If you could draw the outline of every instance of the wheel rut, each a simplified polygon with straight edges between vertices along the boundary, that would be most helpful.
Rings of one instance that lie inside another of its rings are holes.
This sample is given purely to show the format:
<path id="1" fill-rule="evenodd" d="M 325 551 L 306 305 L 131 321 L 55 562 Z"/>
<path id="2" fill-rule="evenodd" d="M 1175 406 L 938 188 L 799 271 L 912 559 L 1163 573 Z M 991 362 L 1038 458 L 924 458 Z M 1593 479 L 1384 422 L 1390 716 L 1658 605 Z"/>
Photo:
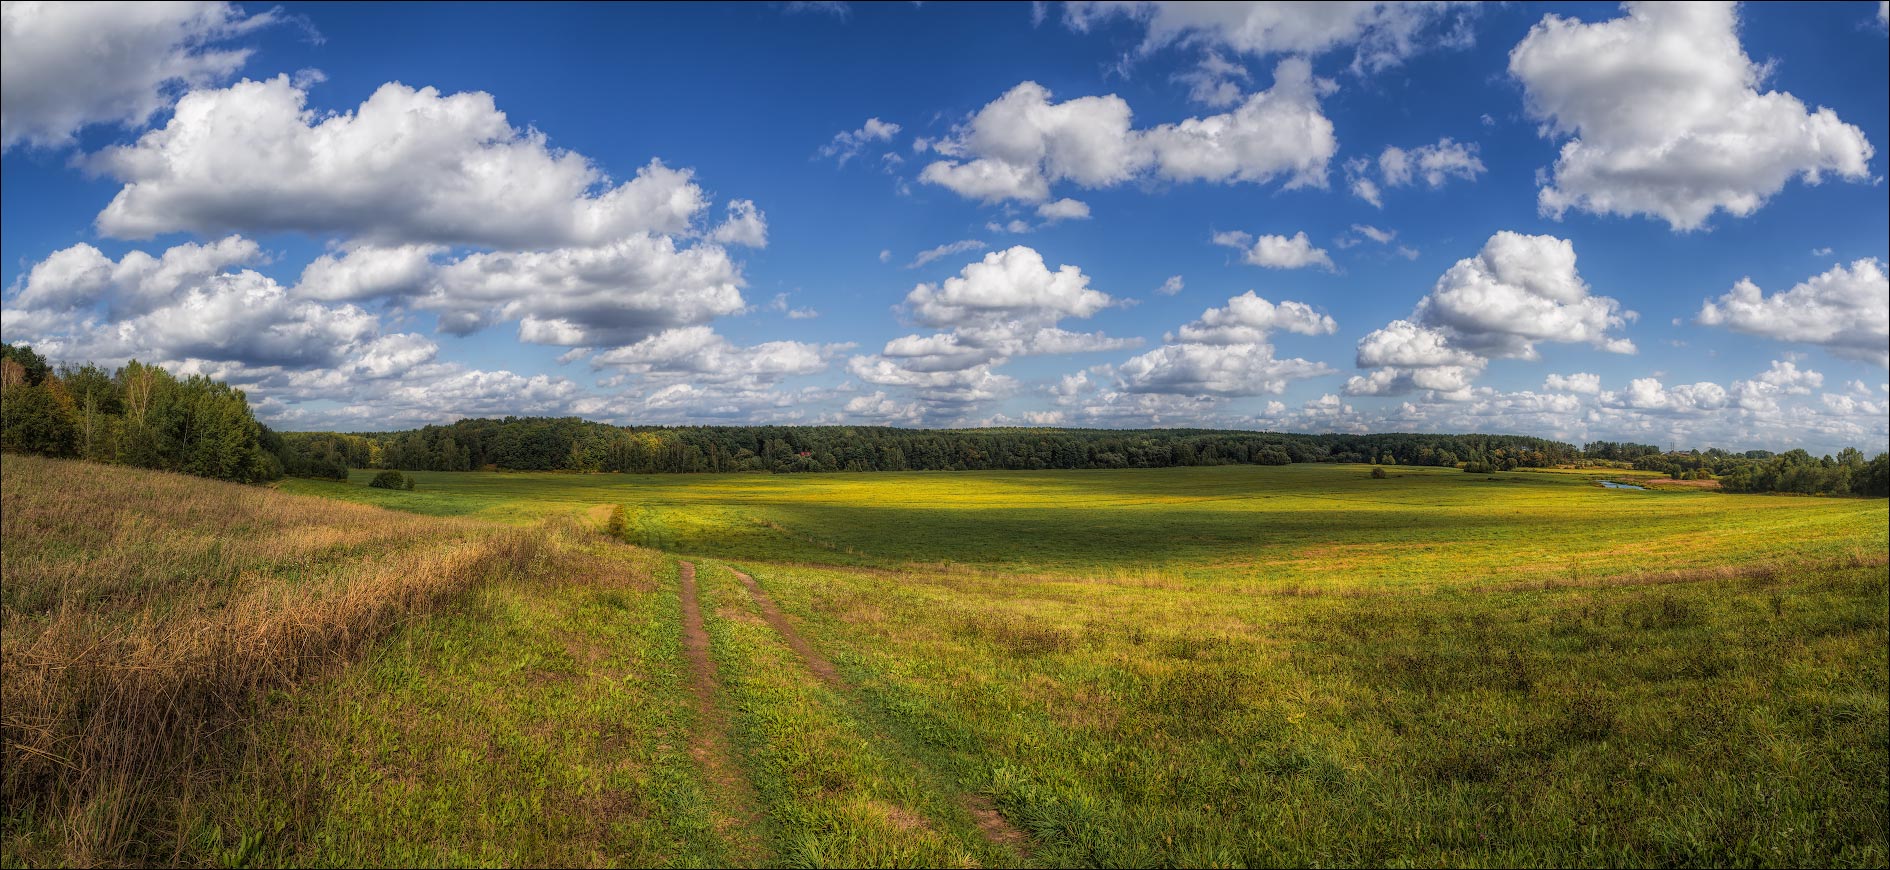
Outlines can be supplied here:
<path id="1" fill-rule="evenodd" d="M 825 685 L 850 697 L 852 688 L 829 660 L 812 647 L 793 626 L 768 594 L 750 574 L 730 566 L 730 570 L 746 589 L 761 612 L 764 619 Z M 1028 837 L 1000 814 L 986 796 L 961 791 L 957 798 L 986 840 L 992 844 L 1012 850 L 1021 855 L 1028 855 Z"/>
<path id="2" fill-rule="evenodd" d="M 759 802 L 752 784 L 738 766 L 728 744 L 732 718 L 716 699 L 721 686 L 710 652 L 710 642 L 701 612 L 693 562 L 678 562 L 678 577 L 685 656 L 689 665 L 692 691 L 696 701 L 697 727 L 691 730 L 689 751 L 703 772 L 715 802 L 729 812 L 715 820 L 716 827 L 730 845 L 732 857 L 742 864 L 756 865 L 764 852 L 759 836 L 764 821 L 757 809 Z"/>

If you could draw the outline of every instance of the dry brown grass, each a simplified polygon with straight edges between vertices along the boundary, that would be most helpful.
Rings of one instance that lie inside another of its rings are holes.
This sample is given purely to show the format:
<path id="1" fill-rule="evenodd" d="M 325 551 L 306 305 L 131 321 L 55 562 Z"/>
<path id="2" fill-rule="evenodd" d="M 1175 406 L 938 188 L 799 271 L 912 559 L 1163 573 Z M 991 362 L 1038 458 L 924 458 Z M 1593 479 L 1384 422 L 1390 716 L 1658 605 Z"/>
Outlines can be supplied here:
<path id="1" fill-rule="evenodd" d="M 253 712 L 262 696 L 351 660 L 402 621 L 434 612 L 497 575 L 528 572 L 543 548 L 544 533 L 403 515 L 366 507 L 165 473 L 9 455 L 0 476 L 0 730 L 5 745 L 0 794 L 9 820 L 31 817 L 47 840 L 34 847 L 8 843 L 9 859 L 79 865 L 169 861 L 172 855 L 148 854 L 153 832 L 175 822 L 177 796 L 218 736 Z"/>

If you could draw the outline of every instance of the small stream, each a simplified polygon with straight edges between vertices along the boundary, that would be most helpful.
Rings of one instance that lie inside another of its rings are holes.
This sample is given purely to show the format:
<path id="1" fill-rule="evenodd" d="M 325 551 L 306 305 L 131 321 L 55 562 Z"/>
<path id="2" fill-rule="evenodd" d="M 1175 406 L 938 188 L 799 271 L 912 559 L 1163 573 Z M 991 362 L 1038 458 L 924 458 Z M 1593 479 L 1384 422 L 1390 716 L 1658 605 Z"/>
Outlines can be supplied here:
<path id="1" fill-rule="evenodd" d="M 1606 488 L 1645 491 L 1646 487 L 1604 480 L 1599 483 Z"/>

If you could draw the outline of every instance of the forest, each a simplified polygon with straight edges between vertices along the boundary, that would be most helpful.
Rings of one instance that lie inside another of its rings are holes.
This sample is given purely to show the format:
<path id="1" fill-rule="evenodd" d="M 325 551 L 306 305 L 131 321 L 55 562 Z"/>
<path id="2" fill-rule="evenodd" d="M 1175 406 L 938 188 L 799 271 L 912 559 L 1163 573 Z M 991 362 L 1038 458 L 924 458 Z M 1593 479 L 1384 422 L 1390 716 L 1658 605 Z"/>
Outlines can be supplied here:
<path id="1" fill-rule="evenodd" d="M 274 432 L 256 421 L 242 392 L 203 376 L 177 377 L 159 367 L 133 362 L 111 373 L 91 364 L 54 370 L 28 346 L 4 346 L 2 449 L 168 470 L 247 483 L 284 476 L 345 479 L 350 468 L 420 471 L 510 470 L 637 473 L 1040 470 L 1284 464 L 1318 462 L 1460 467 L 1475 474 L 1576 464 L 1658 471 L 1680 479 L 1715 479 L 1728 491 L 1890 496 L 1890 454 L 1869 459 L 1854 447 L 1822 458 L 1805 451 L 1663 451 L 1654 445 L 1596 440 L 1583 446 L 1528 436 L 1468 434 L 1307 434 L 1194 429 L 1131 430 L 1026 428 L 931 430 L 868 426 L 616 426 L 575 418 L 517 417 L 468 419 L 410 430 L 381 432 Z"/>
<path id="2" fill-rule="evenodd" d="M 1497 470 L 1565 464 L 1580 459 L 1573 445 L 1532 437 L 1496 435 L 1316 435 L 1189 429 L 1135 430 L 1016 428 L 926 430 L 865 426 L 749 426 L 619 427 L 572 418 L 509 418 L 471 419 L 413 430 L 376 433 L 292 433 L 282 436 L 299 456 L 290 468 L 321 466 L 337 477 L 346 467 L 410 470 L 560 470 L 644 473 L 706 472 L 949 471 L 1135 468 L 1240 464 L 1281 465 L 1299 462 L 1351 462 L 1439 466 L 1484 462 Z"/>
<path id="3" fill-rule="evenodd" d="M 255 418 L 243 392 L 201 375 L 180 378 L 162 368 L 133 361 L 112 372 L 91 364 L 54 370 L 28 346 L 2 345 L 0 351 L 0 449 L 57 457 L 70 457 L 247 483 L 272 480 L 283 476 L 283 466 L 270 433 Z"/>

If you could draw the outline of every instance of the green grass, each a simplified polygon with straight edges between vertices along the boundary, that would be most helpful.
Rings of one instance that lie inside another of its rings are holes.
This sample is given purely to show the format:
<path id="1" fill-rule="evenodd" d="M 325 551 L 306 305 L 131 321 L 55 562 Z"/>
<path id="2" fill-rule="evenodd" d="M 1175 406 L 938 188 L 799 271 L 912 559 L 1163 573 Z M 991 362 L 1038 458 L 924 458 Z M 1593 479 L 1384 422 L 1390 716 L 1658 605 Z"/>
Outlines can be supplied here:
<path id="1" fill-rule="evenodd" d="M 1391 596 L 1197 595 L 1166 587 L 1033 585 L 956 574 L 904 575 L 899 584 L 842 570 L 781 567 L 763 573 L 774 594 L 877 707 L 957 760 L 950 767 L 965 781 L 988 781 L 1005 812 L 1038 838 L 1038 860 L 1051 865 L 1208 866 L 1339 864 L 1810 864 L 1884 864 L 1886 706 L 1885 572 L 1878 566 L 1675 584 L 1481 593 L 1446 591 Z"/>
<path id="2" fill-rule="evenodd" d="M 1468 474 L 1450 469 L 1392 467 L 1390 479 L 1371 480 L 1368 466 L 1305 465 L 1082 471 L 771 475 L 589 475 L 546 473 L 416 473 L 420 489 L 410 493 L 368 489 L 361 470 L 352 484 L 293 482 L 298 491 L 339 496 L 419 512 L 521 522 L 598 505 L 623 504 L 632 525 L 631 542 L 704 557 L 888 567 L 948 563 L 1020 574 L 1173 577 L 1245 588 L 1369 585 L 1435 587 L 1625 573 L 1885 551 L 1890 542 L 1883 500 L 1804 498 L 1691 491 L 1604 490 L 1594 480 L 1625 477 L 1617 472 Z"/>
<path id="3" fill-rule="evenodd" d="M 694 722 L 680 665 L 676 599 L 664 560 L 616 549 L 550 581 L 495 585 L 464 609 L 409 627 L 344 676 L 294 697 L 255 735 L 247 762 L 199 804 L 189 863 L 246 863 L 256 866 L 715 866 L 736 859 L 717 825 L 727 814 L 687 751 L 687 735 Z"/>
<path id="4" fill-rule="evenodd" d="M 421 513 L 529 527 L 575 515 L 597 528 L 613 504 L 625 507 L 625 545 L 560 531 L 583 556 L 483 590 L 471 604 L 407 625 L 342 674 L 272 696 L 241 741 L 245 754 L 203 787 L 186 830 L 185 863 L 909 866 L 1614 865 L 1890 865 L 1890 530 L 1885 501 L 1602 489 L 1596 480 L 1633 478 L 1616 470 L 1469 474 L 1451 470 L 1302 465 L 1075 472 L 668 476 L 421 472 L 414 493 L 294 480 L 281 488 Z M 676 564 L 693 561 L 716 682 L 711 721 L 699 714 L 683 649 Z M 837 671 L 830 680 L 769 623 L 731 569 L 752 573 L 804 642 Z M 726 729 L 725 765 L 701 757 L 704 730 Z"/>

